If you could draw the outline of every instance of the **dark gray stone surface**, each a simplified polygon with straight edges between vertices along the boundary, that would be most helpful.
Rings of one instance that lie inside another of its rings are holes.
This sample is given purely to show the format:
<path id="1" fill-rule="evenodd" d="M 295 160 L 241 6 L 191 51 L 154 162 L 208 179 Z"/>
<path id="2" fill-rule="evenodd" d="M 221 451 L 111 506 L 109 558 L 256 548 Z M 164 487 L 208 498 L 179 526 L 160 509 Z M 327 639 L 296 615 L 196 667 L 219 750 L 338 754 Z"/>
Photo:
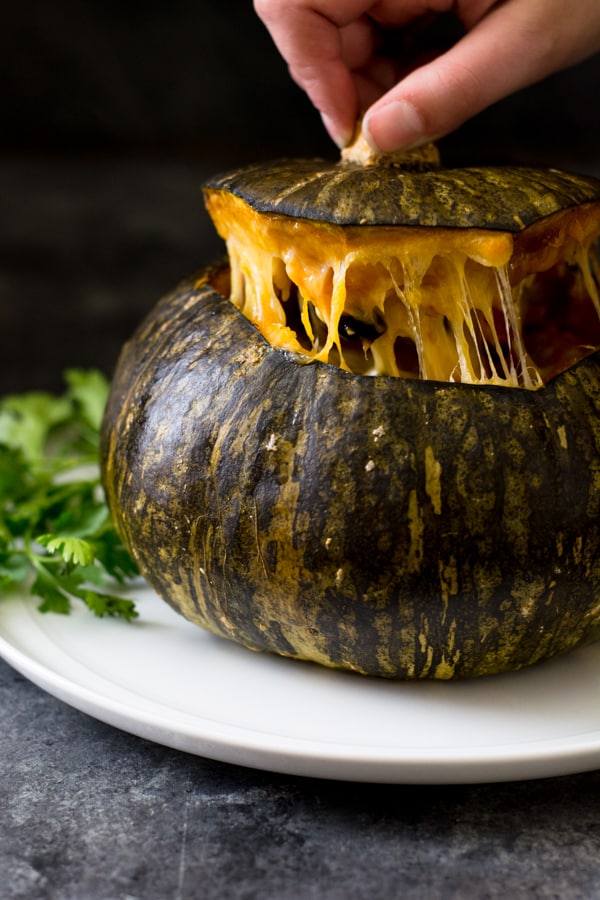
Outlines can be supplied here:
<path id="1" fill-rule="evenodd" d="M 158 746 L 104 725 L 47 695 L 0 661 L 0 897 L 4 900 L 299 900 L 484 900 L 488 898 L 600 898 L 600 772 L 512 784 L 441 787 L 379 786 L 329 782 L 264 773 L 198 758 Z M 121 343 L 158 296 L 222 250 L 201 207 L 199 185 L 223 160 L 43 159 L 0 160 L 0 392 L 59 386 L 61 370 L 68 365 L 98 365 L 109 373 Z"/>
<path id="2" fill-rule="evenodd" d="M 0 734 L 0 895 L 6 900 L 164 900 L 182 898 L 214 900 L 369 900 L 380 897 L 413 900 L 484 900 L 488 898 L 595 898 L 600 896 L 600 773 L 512 784 L 433 787 L 363 785 L 274 775 L 190 756 L 139 739 L 104 725 L 48 696 L 0 661 L 0 702 L 3 716 Z"/>

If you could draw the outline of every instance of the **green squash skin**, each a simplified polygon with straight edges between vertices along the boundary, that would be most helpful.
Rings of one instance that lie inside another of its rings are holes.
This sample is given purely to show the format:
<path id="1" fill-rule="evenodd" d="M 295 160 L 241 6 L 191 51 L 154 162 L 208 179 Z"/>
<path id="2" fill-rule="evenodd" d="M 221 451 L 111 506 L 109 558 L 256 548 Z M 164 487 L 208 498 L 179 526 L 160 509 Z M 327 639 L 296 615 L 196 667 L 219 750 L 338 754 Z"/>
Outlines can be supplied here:
<path id="1" fill-rule="evenodd" d="M 516 233 L 545 217 L 567 208 L 600 200 L 600 179 L 556 170 L 509 166 L 436 169 L 415 171 L 398 166 L 378 164 L 365 166 L 316 160 L 294 160 L 252 165 L 212 177 L 205 185 L 207 189 L 229 191 L 258 211 L 342 225 L 391 225 L 456 228 L 483 228 Z"/>
<path id="2" fill-rule="evenodd" d="M 600 353 L 592 355 L 539 391 L 447 384 L 405 379 L 354 375 L 271 348 L 254 327 L 209 282 L 205 272 L 158 303 L 123 350 L 114 377 L 102 431 L 102 478 L 115 524 L 150 584 L 171 606 L 202 627 L 249 647 L 379 676 L 399 678 L 465 678 L 516 669 L 600 639 Z"/>

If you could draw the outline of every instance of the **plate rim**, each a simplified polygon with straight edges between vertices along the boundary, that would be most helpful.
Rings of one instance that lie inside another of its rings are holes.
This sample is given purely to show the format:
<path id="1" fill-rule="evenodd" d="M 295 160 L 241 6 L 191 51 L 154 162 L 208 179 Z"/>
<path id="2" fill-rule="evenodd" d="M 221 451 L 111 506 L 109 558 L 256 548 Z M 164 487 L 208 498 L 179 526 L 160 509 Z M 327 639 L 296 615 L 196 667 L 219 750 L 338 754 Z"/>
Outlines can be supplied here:
<path id="1" fill-rule="evenodd" d="M 369 783 L 444 784 L 490 783 L 553 777 L 600 769 L 600 728 L 562 736 L 473 746 L 469 752 L 465 746 L 436 748 L 430 745 L 403 747 L 356 743 L 351 745 L 324 739 L 292 737 L 212 719 L 180 710 L 172 711 L 160 700 L 150 699 L 151 709 L 144 709 L 69 678 L 20 648 L 4 634 L 0 616 L 0 657 L 37 687 L 72 707 L 110 726 L 173 749 L 223 762 L 284 774 Z M 40 628 L 45 640 L 64 652 L 44 629 Z M 16 595 L 16 601 L 22 608 L 29 599 Z M 93 672 L 95 677 L 108 682 L 104 675 Z M 121 690 L 135 696 L 130 689 L 121 685 Z"/>

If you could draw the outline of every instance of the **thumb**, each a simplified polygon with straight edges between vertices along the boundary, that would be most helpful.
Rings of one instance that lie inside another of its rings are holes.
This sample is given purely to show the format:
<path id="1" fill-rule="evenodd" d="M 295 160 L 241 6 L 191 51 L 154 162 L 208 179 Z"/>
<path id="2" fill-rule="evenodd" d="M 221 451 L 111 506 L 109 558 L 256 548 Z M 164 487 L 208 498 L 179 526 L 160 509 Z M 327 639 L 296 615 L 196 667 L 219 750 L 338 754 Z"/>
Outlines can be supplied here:
<path id="1" fill-rule="evenodd" d="M 548 25 L 548 12 L 535 3 L 511 0 L 493 10 L 447 52 L 410 73 L 368 110 L 363 121 L 363 131 L 367 140 L 376 149 L 385 152 L 418 145 L 445 135 L 495 101 L 544 77 L 556 69 L 577 59 L 574 35 L 565 34 L 565 22 Z"/>

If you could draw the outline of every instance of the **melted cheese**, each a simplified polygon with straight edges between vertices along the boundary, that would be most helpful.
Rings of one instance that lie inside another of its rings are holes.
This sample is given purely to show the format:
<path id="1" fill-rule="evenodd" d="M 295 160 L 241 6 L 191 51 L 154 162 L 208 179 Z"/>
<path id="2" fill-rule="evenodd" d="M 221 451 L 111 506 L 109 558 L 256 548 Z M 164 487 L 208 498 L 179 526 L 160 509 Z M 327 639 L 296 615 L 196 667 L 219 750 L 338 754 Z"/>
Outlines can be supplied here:
<path id="1" fill-rule="evenodd" d="M 542 364 L 534 360 L 526 345 L 523 323 L 531 322 L 528 303 L 539 294 L 533 282 L 539 273 L 578 270 L 577 291 L 586 295 L 594 310 L 600 346 L 600 305 L 597 264 L 592 248 L 600 233 L 600 203 L 561 212 L 516 235 L 501 231 L 407 227 L 339 226 L 258 212 L 229 192 L 209 191 L 206 196 L 207 208 L 221 237 L 226 241 L 230 264 L 230 299 L 274 347 L 298 353 L 360 374 L 399 376 L 477 384 L 491 384 L 536 389 L 565 366 L 560 352 Z M 569 364 L 596 348 L 578 339 L 569 343 Z"/>

